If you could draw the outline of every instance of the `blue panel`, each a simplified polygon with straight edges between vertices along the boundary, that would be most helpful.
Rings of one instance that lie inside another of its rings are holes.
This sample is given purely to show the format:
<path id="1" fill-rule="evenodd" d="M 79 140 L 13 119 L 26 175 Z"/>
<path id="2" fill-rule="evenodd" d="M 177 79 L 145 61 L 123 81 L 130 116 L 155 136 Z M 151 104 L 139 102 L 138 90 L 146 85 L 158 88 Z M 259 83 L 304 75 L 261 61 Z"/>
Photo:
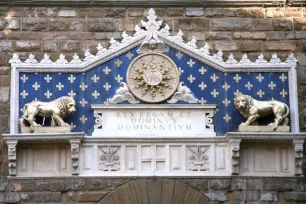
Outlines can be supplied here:
<path id="1" fill-rule="evenodd" d="M 170 57 L 181 71 L 180 80 L 184 82 L 200 100 L 207 104 L 217 104 L 217 111 L 214 120 L 215 130 L 218 135 L 223 135 L 230 131 L 237 131 L 238 125 L 245 120 L 235 108 L 233 100 L 236 93 L 240 92 L 250 95 L 256 99 L 261 100 L 266 100 L 275 99 L 289 104 L 288 73 L 224 73 L 213 68 L 174 49 L 170 48 L 166 55 Z M 131 61 L 137 57 L 136 50 L 139 48 L 134 48 L 133 50 L 109 61 L 85 73 L 20 73 L 20 83 L 19 91 L 20 95 L 19 106 L 22 108 L 25 104 L 34 100 L 49 101 L 68 94 L 72 95 L 76 101 L 77 108 L 77 112 L 70 116 L 65 120 L 73 125 L 73 131 L 83 131 L 90 136 L 93 131 L 94 121 L 93 112 L 90 107 L 91 104 L 103 104 L 108 98 L 112 97 L 122 81 L 126 81 L 126 72 Z M 261 122 L 267 123 L 269 119 Z M 35 87 L 35 82 L 40 85 Z M 23 112 L 20 108 L 20 116 Z"/>

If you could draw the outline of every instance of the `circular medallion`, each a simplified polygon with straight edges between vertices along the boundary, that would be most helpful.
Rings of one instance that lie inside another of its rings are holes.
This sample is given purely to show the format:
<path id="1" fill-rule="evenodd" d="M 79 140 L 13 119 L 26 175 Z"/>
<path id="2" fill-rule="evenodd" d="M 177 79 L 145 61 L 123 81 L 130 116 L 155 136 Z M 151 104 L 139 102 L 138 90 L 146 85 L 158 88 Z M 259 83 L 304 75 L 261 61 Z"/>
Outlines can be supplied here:
<path id="1" fill-rule="evenodd" d="M 156 53 L 148 53 L 140 56 L 133 60 L 128 69 L 126 78 L 128 86 L 133 95 L 144 102 L 155 103 L 161 102 L 166 100 L 170 97 L 175 93 L 179 83 L 179 72 L 177 67 L 173 61 L 168 57 L 162 54 Z"/>

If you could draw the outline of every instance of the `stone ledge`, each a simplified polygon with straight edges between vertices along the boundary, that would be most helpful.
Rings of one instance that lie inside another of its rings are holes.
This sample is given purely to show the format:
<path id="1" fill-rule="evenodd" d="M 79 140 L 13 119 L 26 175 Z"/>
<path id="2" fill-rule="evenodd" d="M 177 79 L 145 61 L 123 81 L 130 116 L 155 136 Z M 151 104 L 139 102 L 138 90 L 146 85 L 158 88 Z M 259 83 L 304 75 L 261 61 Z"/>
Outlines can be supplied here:
<path id="1" fill-rule="evenodd" d="M 2 135 L 2 139 L 7 141 L 8 140 L 28 141 L 45 141 L 43 140 L 50 141 L 68 141 L 72 139 L 78 139 L 83 140 L 85 134 L 83 133 L 85 132 L 74 132 L 72 133 L 39 133 L 15 134 L 4 134 Z"/>
<path id="2" fill-rule="evenodd" d="M 240 132 L 290 132 L 290 127 L 288 126 L 278 126 L 275 131 L 272 129 L 275 127 L 271 126 L 253 126 L 239 125 L 238 131 Z"/>

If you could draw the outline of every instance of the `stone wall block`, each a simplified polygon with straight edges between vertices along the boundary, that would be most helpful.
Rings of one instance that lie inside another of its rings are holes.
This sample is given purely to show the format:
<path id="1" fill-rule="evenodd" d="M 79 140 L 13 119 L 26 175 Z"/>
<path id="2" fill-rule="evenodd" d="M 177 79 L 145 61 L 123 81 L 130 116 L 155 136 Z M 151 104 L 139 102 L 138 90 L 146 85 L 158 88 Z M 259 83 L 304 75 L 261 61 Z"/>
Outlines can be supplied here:
<path id="1" fill-rule="evenodd" d="M 149 203 L 160 203 L 161 201 L 161 186 L 162 188 L 161 184 L 162 184 L 160 179 L 154 179 L 156 180 L 151 179 L 149 180 L 148 181 L 148 189 L 150 189 L 148 193 L 149 193 Z"/>
<path id="2" fill-rule="evenodd" d="M 80 51 L 81 47 L 81 42 L 79 41 L 73 40 L 69 40 L 67 41 L 60 41 L 59 44 L 59 50 L 62 52 L 76 52 Z"/>
<path id="3" fill-rule="evenodd" d="M 209 189 L 218 190 L 226 190 L 230 188 L 231 188 L 231 180 L 229 179 L 212 179 L 210 180 L 209 181 Z"/>
<path id="4" fill-rule="evenodd" d="M 200 196 L 198 196 L 196 201 L 195 204 L 208 204 L 209 202 L 208 198 L 205 196 L 201 194 L 198 195 Z"/>
<path id="5" fill-rule="evenodd" d="M 233 197 L 235 201 L 257 201 L 259 198 L 258 191 L 234 191 L 233 193 Z"/>
<path id="6" fill-rule="evenodd" d="M 43 52 L 51 52 L 56 53 L 58 51 L 57 42 L 55 41 L 47 41 L 43 42 Z"/>
<path id="7" fill-rule="evenodd" d="M 237 14 L 237 9 L 233 8 L 205 8 L 204 11 L 204 16 L 209 17 L 235 17 Z"/>
<path id="8" fill-rule="evenodd" d="M 186 16 L 192 17 L 196 17 L 203 16 L 204 14 L 204 9 L 202 8 L 186 8 Z"/>
<path id="9" fill-rule="evenodd" d="M 292 18 L 273 18 L 272 20 L 273 30 L 280 30 L 289 31 L 293 29 L 293 25 Z"/>
<path id="10" fill-rule="evenodd" d="M 247 181 L 248 180 L 244 179 L 233 178 L 231 181 L 231 190 L 234 191 L 247 190 Z"/>
<path id="11" fill-rule="evenodd" d="M 7 203 L 17 203 L 21 201 L 19 200 L 21 200 L 19 195 L 18 193 L 8 192 L 6 193 L 4 193 L 4 199 L 3 198 L 0 198 L 0 203 L 2 199 L 4 200 L 2 202 Z"/>
<path id="12" fill-rule="evenodd" d="M 260 195 L 260 200 L 266 202 L 278 201 L 278 199 L 277 192 L 275 191 L 273 192 L 261 192 Z"/>
<path id="13" fill-rule="evenodd" d="M 190 187 L 188 187 L 185 198 L 184 199 L 184 203 L 182 204 L 191 204 L 195 203 L 195 202 L 197 198 L 199 193 L 194 189 Z"/>
<path id="14" fill-rule="evenodd" d="M 144 14 L 144 9 L 142 8 L 129 8 L 128 11 L 128 16 L 131 17 L 140 17 L 144 16 L 145 12 Z"/>
<path id="15" fill-rule="evenodd" d="M 278 179 L 266 178 L 268 179 L 264 179 L 264 181 L 263 186 L 262 184 L 264 190 L 269 191 L 297 191 L 298 189 L 299 182 L 298 180 L 293 178 L 294 179 Z"/>
<path id="16" fill-rule="evenodd" d="M 148 191 L 147 180 L 145 179 L 137 179 L 135 182 L 135 189 L 137 193 L 137 197 L 138 203 L 145 204 L 149 204 L 148 195 Z"/>
<path id="17" fill-rule="evenodd" d="M 22 21 L 22 30 L 25 31 L 47 31 L 48 27 L 48 19 L 46 18 L 23 18 Z"/>
<path id="18" fill-rule="evenodd" d="M 12 52 L 13 50 L 13 43 L 10 41 L 0 41 L 0 52 Z"/>
<path id="19" fill-rule="evenodd" d="M 207 191 L 209 189 L 208 185 L 209 187 L 208 179 L 181 179 L 180 181 L 186 184 L 187 185 L 191 186 L 199 190 L 200 191 Z"/>
<path id="20" fill-rule="evenodd" d="M 101 191 L 97 192 L 78 192 L 77 195 L 77 200 L 81 202 L 96 202 L 100 200 L 105 196 L 106 192 L 102 192 Z"/>
<path id="21" fill-rule="evenodd" d="M 232 38 L 232 33 L 230 32 L 205 32 L 205 39 L 208 40 L 231 40 Z"/>
<path id="22" fill-rule="evenodd" d="M 240 24 L 239 19 L 233 18 L 214 18 L 212 19 L 211 20 L 211 30 L 214 31 L 236 31 L 240 30 Z"/>
<path id="23" fill-rule="evenodd" d="M 264 43 L 264 50 L 267 51 L 295 51 L 297 47 L 296 48 L 296 43 L 294 41 L 290 42 L 292 41 L 287 42 L 283 41 L 279 42 L 280 41 L 267 41 L 265 42 Z"/>
<path id="24" fill-rule="evenodd" d="M 119 18 L 126 17 L 127 9 L 125 8 L 107 8 L 109 9 L 105 9 L 105 17 L 114 18 Z"/>
<path id="25" fill-rule="evenodd" d="M 0 18 L 0 30 L 3 30 L 6 26 L 8 23 L 7 19 L 3 18 Z"/>
<path id="26" fill-rule="evenodd" d="M 237 17 L 246 18 L 263 18 L 265 15 L 265 9 L 263 8 L 240 8 L 236 10 L 236 15 Z"/>
<path id="27" fill-rule="evenodd" d="M 244 39 L 253 40 L 266 39 L 266 33 L 264 32 L 235 32 L 233 35 L 235 39 Z"/>
<path id="28" fill-rule="evenodd" d="M 34 180 L 30 181 L 20 180 L 22 181 L 13 181 L 9 183 L 8 187 L 8 191 L 11 192 L 34 192 L 36 190 L 35 186 L 35 182 Z"/>
<path id="29" fill-rule="evenodd" d="M 294 29 L 297 30 L 301 30 L 305 31 L 306 29 L 306 18 L 294 18 Z"/>
<path id="30" fill-rule="evenodd" d="M 36 202 L 60 202 L 61 200 L 61 193 L 59 192 L 34 192 L 33 195 L 33 200 Z"/>
<path id="31" fill-rule="evenodd" d="M 122 186 L 123 187 L 122 191 L 123 190 L 126 201 L 127 204 L 133 204 L 137 203 L 137 198 L 135 188 L 135 183 L 132 181 L 128 183 L 127 184 Z"/>
<path id="32" fill-rule="evenodd" d="M 1 87 L 0 90 L 0 102 L 8 102 L 9 100 L 10 88 L 8 87 Z"/>
<path id="33" fill-rule="evenodd" d="M 85 19 L 77 18 L 50 18 L 49 21 L 49 31 L 85 31 L 86 27 L 85 26 Z"/>
<path id="34" fill-rule="evenodd" d="M 120 20 L 116 22 L 117 27 L 117 31 L 122 32 L 124 31 L 133 32 L 135 28 L 136 23 L 135 20 L 129 19 L 120 19 Z"/>
<path id="35" fill-rule="evenodd" d="M 174 189 L 175 181 L 170 179 L 166 180 L 167 179 L 163 179 L 162 182 L 162 191 L 161 204 L 167 204 L 171 202 L 172 201 L 173 193 Z"/>
<path id="36" fill-rule="evenodd" d="M 259 51 L 258 52 L 262 51 L 262 41 L 255 40 L 253 41 L 239 41 L 237 42 L 239 47 L 239 50 L 243 52 L 248 52 L 253 51 L 251 52 L 255 52 Z"/>
<path id="37" fill-rule="evenodd" d="M 287 192 L 283 193 L 285 194 L 285 200 L 287 201 L 302 202 L 304 201 L 305 203 L 306 199 L 306 193 L 304 192 Z"/>
<path id="38" fill-rule="evenodd" d="M 113 19 L 111 18 L 93 18 L 88 20 L 88 31 L 95 32 L 111 32 L 116 31 L 115 23 Z"/>
<path id="39" fill-rule="evenodd" d="M 299 32 L 295 32 L 295 39 L 306 39 L 306 31 L 297 31 Z"/>
<path id="40" fill-rule="evenodd" d="M 7 29 L 14 30 L 19 30 L 20 28 L 20 18 L 9 18 L 8 20 L 7 18 L 8 26 L 7 24 Z"/>
<path id="41" fill-rule="evenodd" d="M 267 32 L 267 39 L 270 40 L 280 40 L 285 39 L 286 35 L 285 31 L 271 31 Z"/>
<path id="42" fill-rule="evenodd" d="M 15 41 L 15 51 L 20 52 L 40 52 L 41 50 L 41 42 L 39 41 Z"/>
<path id="43" fill-rule="evenodd" d="M 271 19 L 259 18 L 258 19 L 254 18 L 213 18 L 215 19 L 211 19 L 211 30 L 214 31 L 267 31 L 272 30 L 272 21 Z"/>
<path id="44" fill-rule="evenodd" d="M 239 44 L 238 46 L 237 42 L 233 41 L 215 41 L 215 50 L 230 51 L 235 51 L 239 50 Z"/>
<path id="45" fill-rule="evenodd" d="M 206 18 L 194 18 L 196 19 L 190 18 L 186 18 L 182 19 L 177 19 L 175 23 L 176 24 L 178 25 L 175 27 L 186 31 L 200 31 L 209 30 L 209 25 L 210 20 Z"/>
<path id="46" fill-rule="evenodd" d="M 175 184 L 173 196 L 172 201 L 172 203 L 178 203 L 184 200 L 185 196 L 185 195 L 187 191 L 188 186 L 179 181 L 176 181 Z"/>

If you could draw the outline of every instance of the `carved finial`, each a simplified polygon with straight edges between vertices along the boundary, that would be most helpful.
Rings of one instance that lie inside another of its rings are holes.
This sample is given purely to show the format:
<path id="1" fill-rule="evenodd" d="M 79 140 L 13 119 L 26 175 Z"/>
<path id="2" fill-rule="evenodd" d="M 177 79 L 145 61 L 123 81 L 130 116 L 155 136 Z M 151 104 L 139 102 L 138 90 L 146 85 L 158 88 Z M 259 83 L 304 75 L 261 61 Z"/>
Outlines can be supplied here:
<path id="1" fill-rule="evenodd" d="M 206 55 L 209 55 L 210 54 L 209 50 L 209 46 L 208 43 L 205 42 L 205 45 L 199 49 L 200 52 Z"/>
<path id="2" fill-rule="evenodd" d="M 45 53 L 43 59 L 39 62 L 42 64 L 52 64 L 52 61 L 47 53 Z"/>
<path id="3" fill-rule="evenodd" d="M 14 53 L 12 57 L 9 61 L 10 64 L 18 64 L 22 63 L 20 59 L 19 58 L 18 54 Z"/>
<path id="4" fill-rule="evenodd" d="M 72 61 L 71 59 L 70 64 L 81 64 L 82 62 L 82 61 L 76 53 L 73 55 Z"/>
<path id="5" fill-rule="evenodd" d="M 123 38 L 121 42 L 123 43 L 131 41 L 133 38 L 133 37 L 128 35 L 125 30 L 122 34 L 122 38 Z"/>
<path id="6" fill-rule="evenodd" d="M 223 53 L 221 49 L 219 50 L 218 50 L 217 54 L 215 54 L 214 53 L 213 58 L 221 62 L 224 62 L 223 57 Z"/>
<path id="7" fill-rule="evenodd" d="M 233 54 L 230 54 L 227 61 L 226 60 L 226 64 L 237 64 L 238 63 L 236 59 L 234 58 Z"/>
<path id="8" fill-rule="evenodd" d="M 276 53 L 275 53 L 273 54 L 272 55 L 272 56 L 269 62 L 269 63 L 276 64 L 280 64 L 281 62 L 281 61 L 278 57 Z"/>
<path id="9" fill-rule="evenodd" d="M 101 45 L 101 43 L 99 43 L 97 47 L 96 47 L 98 51 L 97 54 L 97 55 L 101 55 L 107 52 L 108 50 Z"/>
<path id="10" fill-rule="evenodd" d="M 68 62 L 65 57 L 65 55 L 61 54 L 60 53 L 59 59 L 55 62 L 58 64 L 68 64 Z"/>
<path id="11" fill-rule="evenodd" d="M 247 53 L 243 54 L 241 60 L 240 59 L 239 64 L 247 64 L 251 63 L 251 60 L 249 60 L 247 54 L 245 54 Z"/>
<path id="12" fill-rule="evenodd" d="M 262 54 L 260 54 L 255 62 L 255 63 L 260 64 L 265 64 L 268 62 L 264 59 L 264 55 Z"/>
<path id="13" fill-rule="evenodd" d="M 118 43 L 113 37 L 110 39 L 110 45 L 109 49 L 113 49 L 119 47 L 120 45 L 119 41 Z"/>
<path id="14" fill-rule="evenodd" d="M 95 56 L 91 54 L 89 49 L 86 49 L 84 54 L 85 56 L 84 61 L 87 61 L 94 58 Z"/>
<path id="15" fill-rule="evenodd" d="M 29 53 L 29 56 L 27 60 L 26 59 L 25 63 L 32 64 L 37 64 L 38 63 L 36 59 L 35 60 L 35 56 L 31 53 L 30 55 Z"/>
<path id="16" fill-rule="evenodd" d="M 189 42 L 188 41 L 186 45 L 194 49 L 197 49 L 196 41 L 197 43 L 197 41 L 195 37 L 193 35 L 192 38 Z"/>
<path id="17" fill-rule="evenodd" d="M 293 53 L 291 53 L 288 57 L 286 61 L 285 62 L 289 64 L 295 65 L 298 61 L 295 57 Z"/>

